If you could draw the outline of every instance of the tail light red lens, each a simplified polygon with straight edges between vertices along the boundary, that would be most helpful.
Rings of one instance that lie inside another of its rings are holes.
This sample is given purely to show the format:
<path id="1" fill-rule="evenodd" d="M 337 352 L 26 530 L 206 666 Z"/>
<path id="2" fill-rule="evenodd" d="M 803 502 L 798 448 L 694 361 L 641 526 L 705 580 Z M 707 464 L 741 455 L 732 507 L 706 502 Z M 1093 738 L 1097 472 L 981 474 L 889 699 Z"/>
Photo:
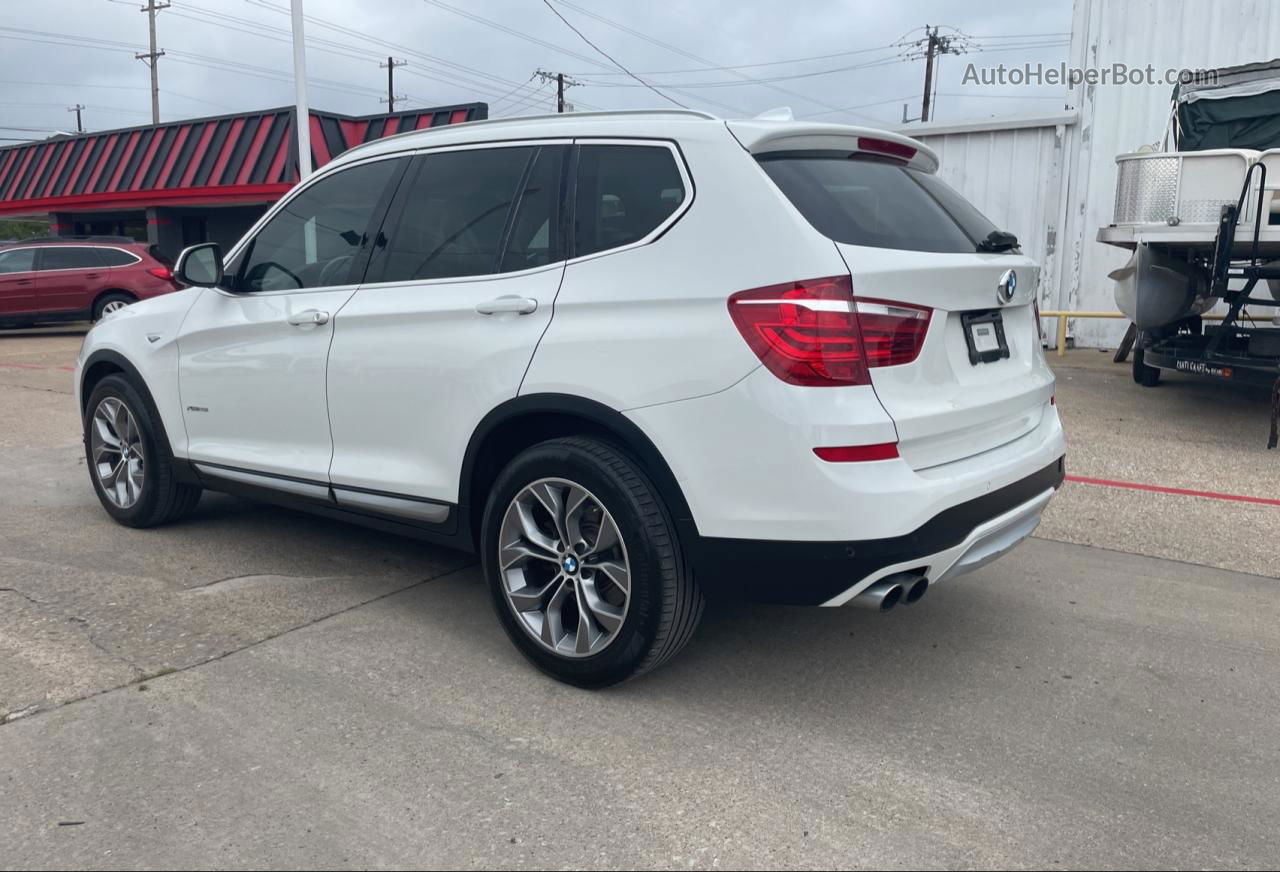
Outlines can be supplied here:
<path id="1" fill-rule="evenodd" d="M 168 281 L 174 281 L 174 274 L 170 268 L 162 266 L 148 268 L 147 272 L 153 276 Z"/>
<path id="2" fill-rule="evenodd" d="M 919 356 L 931 315 L 930 309 L 879 300 L 855 300 L 850 276 L 837 276 L 776 285 L 738 292 L 729 297 L 728 306 L 731 317 L 750 348 L 772 373 L 787 383 L 806 386 L 842 386 L 870 384 L 868 367 L 907 364 Z"/>
<path id="3" fill-rule="evenodd" d="M 868 445 L 852 446 L 818 447 L 813 449 L 814 453 L 823 460 L 829 462 L 867 462 L 894 459 L 899 457 L 898 443 L 881 443 Z"/>

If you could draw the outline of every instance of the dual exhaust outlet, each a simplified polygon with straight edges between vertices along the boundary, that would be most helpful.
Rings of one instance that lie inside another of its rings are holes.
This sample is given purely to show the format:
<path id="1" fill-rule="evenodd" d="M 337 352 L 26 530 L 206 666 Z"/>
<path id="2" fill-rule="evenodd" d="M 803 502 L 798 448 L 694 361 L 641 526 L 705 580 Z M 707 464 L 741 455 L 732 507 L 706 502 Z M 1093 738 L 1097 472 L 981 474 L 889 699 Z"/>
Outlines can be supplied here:
<path id="1" fill-rule="evenodd" d="M 885 613 L 899 604 L 908 605 L 918 602 L 925 594 L 929 587 L 929 580 L 922 575 L 911 573 L 899 573 L 876 582 L 852 599 L 851 605 Z"/>

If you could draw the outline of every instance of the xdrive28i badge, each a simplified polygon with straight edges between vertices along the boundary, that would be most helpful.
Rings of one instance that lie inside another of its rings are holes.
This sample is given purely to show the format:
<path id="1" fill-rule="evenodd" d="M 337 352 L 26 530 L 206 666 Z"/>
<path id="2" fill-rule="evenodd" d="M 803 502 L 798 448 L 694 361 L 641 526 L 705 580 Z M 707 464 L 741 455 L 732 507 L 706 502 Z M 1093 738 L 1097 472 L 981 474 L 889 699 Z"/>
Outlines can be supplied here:
<path id="1" fill-rule="evenodd" d="M 1009 269 L 1002 274 L 997 285 L 997 299 L 1002 306 L 1012 301 L 1016 293 L 1017 285 L 1017 278 L 1015 270 Z"/>

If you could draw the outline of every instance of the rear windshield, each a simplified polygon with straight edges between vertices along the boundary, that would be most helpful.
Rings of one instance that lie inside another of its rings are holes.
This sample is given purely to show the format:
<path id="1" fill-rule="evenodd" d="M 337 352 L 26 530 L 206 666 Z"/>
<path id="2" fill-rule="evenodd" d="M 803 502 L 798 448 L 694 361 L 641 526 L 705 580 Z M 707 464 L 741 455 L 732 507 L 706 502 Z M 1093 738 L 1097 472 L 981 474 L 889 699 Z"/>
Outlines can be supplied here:
<path id="1" fill-rule="evenodd" d="M 788 154 L 760 156 L 762 168 L 817 231 L 838 242 L 873 247 L 935 252 L 972 252 L 996 227 L 966 200 L 935 176 L 887 160 L 842 154 L 837 156 Z"/>

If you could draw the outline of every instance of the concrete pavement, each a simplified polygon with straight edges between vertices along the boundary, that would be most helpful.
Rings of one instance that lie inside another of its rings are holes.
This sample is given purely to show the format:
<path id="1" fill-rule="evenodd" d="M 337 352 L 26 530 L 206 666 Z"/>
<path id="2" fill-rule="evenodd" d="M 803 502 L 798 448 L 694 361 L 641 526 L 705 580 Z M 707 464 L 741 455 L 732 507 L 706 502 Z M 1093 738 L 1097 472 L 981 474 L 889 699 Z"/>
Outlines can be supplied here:
<path id="1" fill-rule="evenodd" d="M 886 617 L 857 611 L 722 606 L 710 611 L 695 641 L 677 660 L 645 679 L 596 695 L 562 687 L 528 668 L 503 636 L 468 557 L 294 513 L 209 494 L 192 520 L 159 531 L 125 531 L 103 515 L 87 483 L 67 371 L 78 335 L 0 340 L 0 579 L 0 722 L 0 854 L 0 867 L 596 866 L 785 867 L 1265 866 L 1280 854 L 1280 592 L 1265 543 L 1280 526 L 1280 509 L 1250 505 L 1251 540 L 1243 545 L 1204 535 L 1205 526 L 1233 524 L 1241 505 L 1067 485 L 1042 528 L 1037 538 L 1000 562 Z M 1159 401 L 1196 404 L 1196 386 L 1128 395 L 1111 370 L 1083 360 L 1059 381 L 1075 473 L 1278 495 L 1254 399 L 1221 403 L 1200 431 L 1180 417 L 1174 438 L 1158 439 Z M 1248 568 L 1254 575 L 1210 568 L 1191 561 Z"/>

